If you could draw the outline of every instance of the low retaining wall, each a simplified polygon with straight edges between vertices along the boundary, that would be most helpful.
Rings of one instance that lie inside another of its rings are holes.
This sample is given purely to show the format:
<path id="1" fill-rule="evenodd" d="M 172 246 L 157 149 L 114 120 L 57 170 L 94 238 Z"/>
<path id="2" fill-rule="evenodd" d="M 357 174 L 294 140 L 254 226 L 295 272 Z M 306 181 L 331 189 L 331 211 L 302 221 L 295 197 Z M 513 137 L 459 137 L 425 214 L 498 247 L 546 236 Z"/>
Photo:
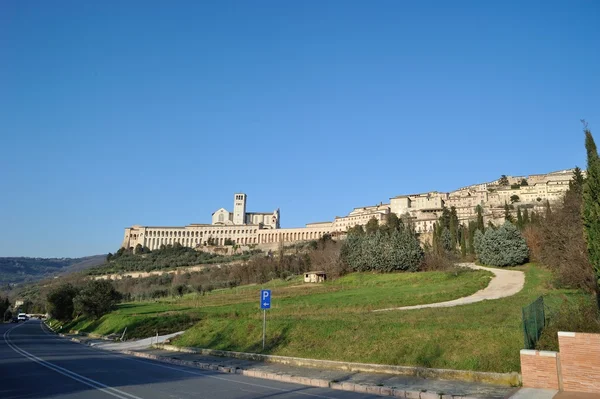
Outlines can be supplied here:
<path id="1" fill-rule="evenodd" d="M 419 367 L 400 366 L 346 362 L 269 355 L 198 348 L 180 347 L 169 345 L 160 344 L 153 347 L 176 352 L 200 354 L 204 355 L 234 358 L 248 360 L 283 364 L 293 366 L 360 372 L 379 373 L 397 375 L 405 375 L 423 378 L 487 383 L 508 386 L 520 386 L 522 377 L 517 373 L 494 373 L 458 370 L 440 369 L 434 369 Z"/>
<path id="2" fill-rule="evenodd" d="M 535 388 L 556 389 L 575 392 L 594 393 L 600 392 L 600 334 L 565 332 L 558 332 L 559 352 L 527 350 L 521 350 L 521 372 L 524 387 Z"/>
<path id="3" fill-rule="evenodd" d="M 566 391 L 573 391 L 595 393 L 600 392 L 600 334 L 579 333 L 565 332 L 559 332 L 558 336 L 560 352 L 560 368 L 562 379 L 562 388 Z"/>
<path id="4" fill-rule="evenodd" d="M 558 360 L 559 356 L 557 352 L 546 351 L 528 350 L 520 350 L 521 371 L 523 384 L 524 387 L 533 388 L 552 389 L 559 390 Z"/>

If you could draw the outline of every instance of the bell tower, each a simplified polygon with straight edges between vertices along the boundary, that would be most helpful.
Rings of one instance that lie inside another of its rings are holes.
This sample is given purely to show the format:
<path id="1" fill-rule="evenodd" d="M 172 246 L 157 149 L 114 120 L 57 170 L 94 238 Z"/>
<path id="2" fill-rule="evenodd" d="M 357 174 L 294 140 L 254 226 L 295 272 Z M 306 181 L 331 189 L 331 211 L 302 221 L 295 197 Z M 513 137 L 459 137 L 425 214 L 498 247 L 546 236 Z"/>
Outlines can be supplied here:
<path id="1" fill-rule="evenodd" d="M 245 224 L 246 205 L 247 195 L 243 193 L 236 193 L 234 196 L 233 225 L 241 225 Z"/>

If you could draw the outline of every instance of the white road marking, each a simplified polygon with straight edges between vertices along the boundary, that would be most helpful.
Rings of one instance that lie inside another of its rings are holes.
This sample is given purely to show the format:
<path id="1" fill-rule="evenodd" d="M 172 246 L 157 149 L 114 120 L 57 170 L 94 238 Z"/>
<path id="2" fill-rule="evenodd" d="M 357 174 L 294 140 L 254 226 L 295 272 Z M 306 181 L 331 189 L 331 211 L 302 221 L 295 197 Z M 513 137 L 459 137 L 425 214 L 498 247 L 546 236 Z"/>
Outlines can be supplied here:
<path id="1" fill-rule="evenodd" d="M 3 337 L 5 342 L 12 350 L 33 361 L 45 367 L 95 389 L 99 390 L 112 396 L 122 399 L 143 399 L 139 397 L 109 386 L 76 373 L 41 359 L 22 349 L 12 342 L 10 338 L 10 332 L 15 329 L 23 325 L 24 324 L 20 324 L 9 329 L 5 332 Z"/>
<path id="2" fill-rule="evenodd" d="M 97 351 L 101 351 L 106 354 L 136 362 L 181 372 L 228 382 L 238 384 L 260 388 L 269 389 L 282 392 L 293 392 L 294 394 L 325 399 L 338 399 L 334 397 L 295 391 L 259 384 L 250 383 L 241 381 L 237 381 L 227 378 L 211 375 L 206 372 L 198 372 L 180 368 L 173 367 L 162 364 L 158 361 L 152 361 L 142 360 L 134 357 L 105 350 L 85 345 L 89 348 Z M 57 339 L 62 339 L 55 335 L 47 333 Z M 67 342 L 74 342 L 72 341 L 64 340 Z M 286 383 L 281 381 L 277 381 L 281 383 Z M 183 368 L 187 366 L 179 366 Z M 301 385 L 300 383 L 295 385 Z M 312 388 L 318 388 L 317 386 Z"/>

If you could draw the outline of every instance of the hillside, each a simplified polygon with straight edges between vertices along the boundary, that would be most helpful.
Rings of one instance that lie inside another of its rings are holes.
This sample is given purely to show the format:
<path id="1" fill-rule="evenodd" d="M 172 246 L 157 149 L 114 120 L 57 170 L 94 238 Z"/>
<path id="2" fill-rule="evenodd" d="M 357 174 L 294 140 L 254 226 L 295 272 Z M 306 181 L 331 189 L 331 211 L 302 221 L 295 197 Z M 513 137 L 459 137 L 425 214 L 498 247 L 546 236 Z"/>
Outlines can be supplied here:
<path id="1" fill-rule="evenodd" d="M 249 259 L 251 255 L 261 252 L 259 251 L 244 251 L 243 253 L 235 255 L 218 255 L 196 250 L 176 244 L 175 246 L 168 245 L 163 248 L 152 251 L 146 249 L 146 252 L 139 254 L 135 254 L 129 251 L 120 250 L 116 254 L 111 256 L 108 262 L 101 262 L 94 267 L 88 270 L 88 274 L 93 275 L 100 275 L 117 273 L 138 272 L 148 272 L 162 270 L 171 270 L 175 268 L 202 265 L 224 263 Z"/>
<path id="2" fill-rule="evenodd" d="M 30 282 L 57 275 L 79 271 L 91 268 L 103 264 L 107 255 L 96 255 L 92 256 L 79 258 L 40 258 L 18 257 L 0 257 L 0 285 L 11 283 L 19 283 Z"/>

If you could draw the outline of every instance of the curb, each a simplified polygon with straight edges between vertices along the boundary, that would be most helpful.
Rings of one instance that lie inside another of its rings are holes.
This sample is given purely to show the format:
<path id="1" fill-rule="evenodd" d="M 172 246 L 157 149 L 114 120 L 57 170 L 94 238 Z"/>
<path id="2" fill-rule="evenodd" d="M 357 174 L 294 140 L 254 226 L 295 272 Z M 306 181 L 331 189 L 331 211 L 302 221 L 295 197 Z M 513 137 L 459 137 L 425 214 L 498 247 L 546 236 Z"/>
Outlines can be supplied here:
<path id="1" fill-rule="evenodd" d="M 460 395 L 454 395 L 424 391 L 410 391 L 389 387 L 370 385 L 364 385 L 346 382 L 336 382 L 323 379 L 317 379 L 284 374 L 273 373 L 256 370 L 248 370 L 237 367 L 230 367 L 219 365 L 212 363 L 207 363 L 170 358 L 146 353 L 125 350 L 118 353 L 120 353 L 136 357 L 148 359 L 176 365 L 196 368 L 209 371 L 214 371 L 227 374 L 238 374 L 250 377 L 304 385 L 316 387 L 386 396 L 409 399 L 477 399 L 479 398 Z"/>
<path id="2" fill-rule="evenodd" d="M 353 372 L 381 373 L 395 375 L 402 375 L 430 379 L 452 380 L 470 382 L 477 382 L 516 387 L 522 384 L 520 373 L 498 373 L 443 369 L 435 369 L 420 367 L 401 366 L 359 363 L 280 356 L 218 350 L 187 347 L 178 347 L 171 345 L 159 344 L 152 347 L 169 351 L 232 358 L 246 360 L 276 363 L 294 366 L 339 370 Z"/>

